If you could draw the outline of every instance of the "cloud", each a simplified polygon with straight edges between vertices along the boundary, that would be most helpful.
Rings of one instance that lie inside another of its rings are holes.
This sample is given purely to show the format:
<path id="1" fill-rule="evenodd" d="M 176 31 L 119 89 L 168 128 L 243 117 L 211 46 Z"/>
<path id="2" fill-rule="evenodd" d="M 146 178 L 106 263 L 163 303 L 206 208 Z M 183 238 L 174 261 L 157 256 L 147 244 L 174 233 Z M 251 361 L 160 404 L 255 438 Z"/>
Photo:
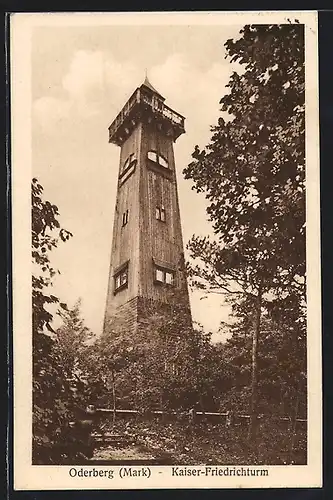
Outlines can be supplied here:
<path id="1" fill-rule="evenodd" d="M 43 96 L 35 101 L 33 104 L 33 108 L 34 114 L 38 122 L 43 129 L 48 129 L 60 126 L 62 122 L 70 117 L 70 111 L 71 105 L 70 101 L 49 96 Z"/>
<path id="2" fill-rule="evenodd" d="M 69 66 L 61 81 L 61 88 L 62 96 L 58 98 L 59 92 L 57 88 L 57 98 L 52 95 L 55 88 L 50 81 L 50 95 L 41 97 L 34 105 L 38 121 L 44 125 L 48 121 L 48 130 L 54 125 L 58 126 L 59 120 L 85 118 L 100 114 L 107 104 L 112 111 L 116 114 L 134 89 L 145 78 L 142 69 L 134 61 L 120 62 L 110 53 L 96 50 L 77 50 L 73 55 Z M 166 58 L 162 63 L 152 67 L 149 72 L 149 77 L 153 85 L 163 94 L 175 109 L 188 118 L 188 122 L 198 137 L 203 134 L 203 127 L 207 132 L 207 123 L 215 124 L 219 111 L 218 103 L 230 73 L 230 63 L 214 63 L 205 71 L 190 63 L 183 53 L 175 53 Z"/>
<path id="3" fill-rule="evenodd" d="M 79 50 L 74 53 L 68 72 L 63 78 L 62 85 L 72 99 L 77 100 L 88 100 L 92 97 L 92 92 L 97 93 L 121 89 L 124 92 L 132 89 L 134 81 L 139 81 L 142 76 L 140 69 L 130 62 L 120 62 L 115 59 L 112 54 L 101 51 L 89 51 Z"/>
<path id="4" fill-rule="evenodd" d="M 80 100 L 85 98 L 86 94 L 91 90 L 98 90 L 102 89 L 104 78 L 103 53 L 99 51 L 86 51 L 80 50 L 75 52 L 70 65 L 69 70 L 62 80 L 62 86 L 68 93 L 71 98 Z"/>
<path id="5" fill-rule="evenodd" d="M 193 70 L 192 71 L 188 63 L 183 55 L 178 53 L 171 55 L 161 64 L 152 68 L 151 72 L 151 76 L 156 86 L 167 94 L 171 91 L 175 91 L 182 92 L 190 82 Z"/>
<path id="6" fill-rule="evenodd" d="M 137 85 L 143 80 L 143 74 L 142 69 L 129 62 L 125 63 L 121 63 L 111 56 L 109 55 L 105 63 L 105 69 L 106 73 L 107 83 L 111 88 L 116 89 L 121 89 L 124 93 L 132 92 Z"/>
<path id="7" fill-rule="evenodd" d="M 99 114 L 105 107 L 106 102 L 116 110 L 120 109 L 126 98 L 143 76 L 142 71 L 132 63 L 120 63 L 111 54 L 100 51 L 77 50 L 73 55 L 68 70 L 64 75 L 61 81 L 61 87 L 62 97 L 55 97 L 51 94 L 56 92 L 59 96 L 59 89 L 51 81 L 48 86 L 50 90 L 50 95 L 41 97 L 34 102 L 33 106 L 37 120 L 43 126 L 48 123 L 49 132 L 53 126 L 57 126 L 60 118 L 64 120 L 68 118 L 74 120 Z"/>
<path id="8" fill-rule="evenodd" d="M 210 135 L 209 126 L 206 124 L 214 125 L 219 115 L 219 101 L 225 91 L 225 86 L 228 82 L 230 74 L 230 66 L 229 62 L 214 63 L 204 71 L 199 67 L 189 63 L 183 54 L 178 53 L 170 56 L 161 64 L 152 68 L 151 72 L 152 82 L 163 95 L 167 96 L 167 101 L 169 101 L 173 107 L 187 118 L 187 128 L 190 133 L 195 135 L 195 140 L 204 145 L 206 140 Z"/>

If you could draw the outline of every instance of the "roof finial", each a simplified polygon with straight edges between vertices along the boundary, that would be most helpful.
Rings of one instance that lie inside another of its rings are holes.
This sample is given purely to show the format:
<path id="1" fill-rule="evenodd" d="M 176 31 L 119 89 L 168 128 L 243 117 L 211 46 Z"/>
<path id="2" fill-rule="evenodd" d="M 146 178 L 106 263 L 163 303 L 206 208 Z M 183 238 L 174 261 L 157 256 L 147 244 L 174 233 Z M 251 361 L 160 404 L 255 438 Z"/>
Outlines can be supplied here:
<path id="1" fill-rule="evenodd" d="M 148 70 L 146 66 L 145 68 L 145 75 L 144 84 L 146 84 L 149 88 L 151 85 L 148 78 Z"/>
<path id="2" fill-rule="evenodd" d="M 164 100 L 163 96 L 153 87 L 148 78 L 147 72 L 147 68 L 145 68 L 145 79 L 142 85 L 149 89 L 154 93 L 158 95 Z"/>

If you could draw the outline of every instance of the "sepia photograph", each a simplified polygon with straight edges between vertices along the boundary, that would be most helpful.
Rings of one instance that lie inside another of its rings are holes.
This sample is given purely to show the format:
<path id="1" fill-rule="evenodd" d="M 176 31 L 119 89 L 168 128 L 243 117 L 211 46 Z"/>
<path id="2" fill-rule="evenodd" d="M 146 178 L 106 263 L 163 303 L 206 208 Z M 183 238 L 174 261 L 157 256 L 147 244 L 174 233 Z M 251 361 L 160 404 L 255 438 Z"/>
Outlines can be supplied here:
<path id="1" fill-rule="evenodd" d="M 317 28 L 316 12 L 274 13 L 12 14 L 12 115 L 14 367 L 14 455 L 17 489 L 99 488 L 298 486 L 321 486 L 321 346 Z M 48 466 L 47 478 L 40 474 Z"/>

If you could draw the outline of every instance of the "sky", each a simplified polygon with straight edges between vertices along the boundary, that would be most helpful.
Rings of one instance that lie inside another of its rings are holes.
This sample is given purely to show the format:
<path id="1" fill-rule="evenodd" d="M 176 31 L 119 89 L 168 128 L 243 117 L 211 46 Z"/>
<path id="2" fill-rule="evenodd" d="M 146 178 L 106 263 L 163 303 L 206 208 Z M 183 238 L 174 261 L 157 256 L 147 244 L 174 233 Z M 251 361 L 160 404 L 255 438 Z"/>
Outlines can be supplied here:
<path id="1" fill-rule="evenodd" d="M 235 67 L 225 57 L 224 42 L 230 38 L 238 38 L 241 25 L 203 26 L 110 26 L 64 27 L 34 27 L 32 42 L 32 156 L 33 174 L 44 187 L 44 196 L 59 207 L 61 225 L 73 233 L 73 238 L 52 252 L 52 264 L 62 272 L 55 280 L 53 292 L 71 307 L 79 297 L 82 301 L 81 308 L 86 325 L 97 334 L 101 334 L 105 308 L 120 148 L 108 143 L 108 127 L 134 90 L 143 82 L 147 70 L 150 82 L 166 99 L 166 104 L 185 117 L 186 134 L 180 137 L 174 146 L 184 246 L 193 235 L 208 235 L 212 233 L 211 224 L 207 221 L 205 198 L 191 190 L 192 182 L 183 178 L 182 172 L 191 160 L 191 155 L 196 144 L 203 148 L 211 138 L 210 127 L 216 124 L 220 114 L 219 100 L 229 90 L 225 87 Z M 215 341 L 223 339 L 217 332 L 221 320 L 228 321 L 229 307 L 223 303 L 221 295 L 210 294 L 204 301 L 200 292 L 190 292 L 193 320 L 202 324 L 206 330 L 213 331 Z"/>

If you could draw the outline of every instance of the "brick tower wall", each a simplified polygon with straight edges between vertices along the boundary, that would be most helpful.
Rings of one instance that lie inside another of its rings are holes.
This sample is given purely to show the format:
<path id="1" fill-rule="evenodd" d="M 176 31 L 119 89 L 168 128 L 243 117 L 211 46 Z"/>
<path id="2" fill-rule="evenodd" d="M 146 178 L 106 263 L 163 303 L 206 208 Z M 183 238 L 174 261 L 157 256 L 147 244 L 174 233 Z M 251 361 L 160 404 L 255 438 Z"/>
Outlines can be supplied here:
<path id="1" fill-rule="evenodd" d="M 114 315 L 109 318 L 108 322 L 104 326 L 104 333 L 109 334 L 113 332 L 118 333 L 122 332 L 129 334 L 134 334 L 139 332 L 143 333 L 144 329 L 155 324 L 160 325 L 164 317 L 166 321 L 170 319 L 177 314 L 182 324 L 190 328 L 192 324 L 190 307 L 187 301 L 182 306 L 181 302 L 172 304 L 145 298 L 146 297 L 135 297 L 116 309 Z"/>

